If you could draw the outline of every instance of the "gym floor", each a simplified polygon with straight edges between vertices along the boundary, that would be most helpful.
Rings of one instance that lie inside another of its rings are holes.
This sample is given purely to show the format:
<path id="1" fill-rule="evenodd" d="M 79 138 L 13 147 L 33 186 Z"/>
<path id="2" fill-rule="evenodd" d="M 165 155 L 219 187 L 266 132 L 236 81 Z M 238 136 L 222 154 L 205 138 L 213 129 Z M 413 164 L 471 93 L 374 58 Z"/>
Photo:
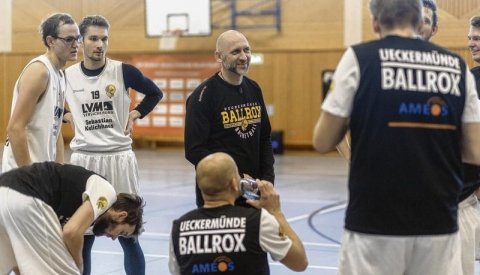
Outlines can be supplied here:
<path id="1" fill-rule="evenodd" d="M 331 275 L 336 274 L 339 249 L 347 191 L 346 185 L 347 175 L 347 164 L 338 156 L 331 157 L 321 156 L 312 152 L 297 154 L 287 152 L 283 155 L 275 155 L 276 189 L 281 195 L 282 210 L 293 228 L 304 243 L 309 261 L 309 266 L 303 274 L 310 275 Z M 145 255 L 147 275 L 169 274 L 168 266 L 169 233 L 172 220 L 195 208 L 194 181 L 195 173 L 194 168 L 184 157 L 183 149 L 170 150 L 136 150 L 139 167 L 141 194 L 147 202 L 145 213 L 146 231 L 139 239 Z M 116 241 L 102 237 L 96 239 L 92 254 L 92 275 L 110 275 L 125 274 L 123 270 L 123 256 L 120 244 Z M 279 275 L 298 274 L 288 269 L 280 263 L 271 261 L 271 274 Z M 65 159 L 70 159 L 67 151 Z M 308 225 L 310 217 L 312 226 Z"/>
<path id="2" fill-rule="evenodd" d="M 310 275 L 333 275 L 337 273 L 337 265 L 346 204 L 348 196 L 347 185 L 348 165 L 337 153 L 324 156 L 311 152 L 287 152 L 282 155 L 275 155 L 275 169 L 276 175 L 275 188 L 279 192 L 284 214 L 304 244 L 309 262 L 307 270 L 301 274 Z M 184 157 L 184 149 L 164 149 L 162 150 L 135 150 L 139 165 L 141 194 L 147 202 L 145 217 L 146 223 L 146 231 L 140 238 L 141 245 L 145 254 L 147 275 L 169 275 L 168 266 L 169 232 L 172 220 L 195 208 L 194 182 L 195 172 L 193 167 Z M 92 254 L 92 275 L 120 275 L 125 274 L 123 270 L 123 253 L 119 243 L 103 237 L 96 239 Z M 271 275 L 288 275 L 299 274 L 290 270 L 278 262 L 270 261 Z M 480 269 L 477 261 L 476 275 L 480 275 Z M 66 153 L 67 160 L 69 152 Z"/>
<path id="3" fill-rule="evenodd" d="M 329 275 L 336 274 L 338 254 L 343 222 L 344 203 L 347 197 L 346 181 L 347 165 L 340 157 L 324 157 L 311 152 L 305 153 L 287 153 L 275 156 L 275 168 L 276 176 L 275 187 L 280 194 L 282 209 L 293 228 L 301 238 L 307 251 L 309 266 L 303 274 L 310 275 Z M 147 275 L 169 274 L 168 265 L 169 234 L 172 220 L 195 208 L 195 191 L 194 187 L 195 171 L 192 165 L 185 159 L 183 149 L 159 149 L 155 150 L 135 150 L 138 159 L 140 179 L 140 191 L 147 204 L 145 210 L 145 232 L 138 238 L 145 254 Z M 92 253 L 92 275 L 115 275 L 126 274 L 123 270 L 123 252 L 119 243 L 107 238 L 101 237 L 96 239 Z M 279 263 L 271 261 L 271 274 L 280 275 L 297 274 Z M 65 159 L 70 160 L 70 151 L 65 151 Z M 309 226 L 309 217 L 313 214 L 311 221 L 314 228 Z M 325 234 L 324 238 L 315 231 Z"/>
<path id="4" fill-rule="evenodd" d="M 335 154 L 323 156 L 312 152 L 287 152 L 282 155 L 275 155 L 276 189 L 280 195 L 283 211 L 286 217 L 303 242 L 306 250 L 309 263 L 307 270 L 300 274 L 311 275 L 332 275 L 337 273 L 337 265 L 347 197 L 347 182 L 348 166 L 342 158 Z M 194 182 L 195 172 L 193 167 L 184 157 L 183 149 L 158 149 L 156 150 L 135 150 L 139 165 L 140 183 L 141 194 L 147 203 L 145 211 L 146 230 L 139 239 L 145 255 L 147 275 L 169 275 L 168 266 L 169 232 L 172 220 L 195 208 Z M 123 253 L 119 242 L 101 236 L 95 240 L 92 253 L 92 275 L 123 275 Z M 271 275 L 291 275 L 299 273 L 291 271 L 280 263 L 270 261 Z M 71 152 L 65 151 L 65 159 L 69 160 Z M 480 275 L 477 261 L 476 275 Z"/>

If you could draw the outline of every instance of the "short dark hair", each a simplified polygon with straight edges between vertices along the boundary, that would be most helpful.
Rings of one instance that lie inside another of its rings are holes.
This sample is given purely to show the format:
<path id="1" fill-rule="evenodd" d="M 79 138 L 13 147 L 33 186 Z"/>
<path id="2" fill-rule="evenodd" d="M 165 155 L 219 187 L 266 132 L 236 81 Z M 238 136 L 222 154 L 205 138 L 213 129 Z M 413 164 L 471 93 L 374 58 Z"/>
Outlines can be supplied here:
<path id="1" fill-rule="evenodd" d="M 143 211 L 145 204 L 143 200 L 140 196 L 134 194 L 124 193 L 119 193 L 117 196 L 117 201 L 113 204 L 111 208 L 116 211 L 126 211 L 128 215 L 123 222 L 136 227 L 132 235 L 134 237 L 139 235 L 143 229 Z"/>
<path id="2" fill-rule="evenodd" d="M 51 36 L 55 38 L 58 37 L 58 30 L 61 25 L 66 24 L 76 24 L 71 15 L 66 13 L 56 13 L 51 15 L 41 23 L 39 27 L 39 31 L 42 36 L 42 40 L 44 44 L 49 49 L 49 45 L 46 41 L 46 37 Z"/>
<path id="3" fill-rule="evenodd" d="M 379 24 L 386 29 L 391 30 L 399 26 L 404 26 L 409 25 L 416 29 L 419 25 L 423 17 L 422 12 L 421 0 L 370 0 L 369 4 L 369 8 L 370 12 L 375 19 L 378 20 Z"/>
<path id="4" fill-rule="evenodd" d="M 79 24 L 79 30 L 82 37 L 83 37 L 88 27 L 91 26 L 105 27 L 108 31 L 110 27 L 110 25 L 107 19 L 100 15 L 87 15 L 89 16 L 85 16 Z"/>
<path id="5" fill-rule="evenodd" d="M 480 28 L 480 16 L 473 16 L 470 20 L 470 26 L 476 28 Z"/>
<path id="6" fill-rule="evenodd" d="M 425 8 L 428 8 L 432 10 L 433 18 L 432 17 L 433 22 L 432 23 L 432 27 L 433 27 L 437 26 L 438 22 L 437 7 L 436 2 L 433 0 L 422 0 L 424 9 Z"/>

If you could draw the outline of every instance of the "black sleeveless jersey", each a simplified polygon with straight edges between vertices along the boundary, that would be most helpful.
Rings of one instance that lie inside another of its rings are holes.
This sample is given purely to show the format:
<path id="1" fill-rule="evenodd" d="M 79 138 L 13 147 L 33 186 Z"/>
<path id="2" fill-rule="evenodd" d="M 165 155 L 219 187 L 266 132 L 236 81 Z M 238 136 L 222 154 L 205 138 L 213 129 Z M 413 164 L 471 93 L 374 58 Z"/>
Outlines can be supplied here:
<path id="1" fill-rule="evenodd" d="M 82 195 L 86 188 L 86 184 L 89 177 L 96 174 L 82 167 L 66 164 L 62 165 L 54 162 L 43 162 L 41 163 L 34 163 L 30 166 L 25 166 L 8 171 L 0 176 L 0 186 L 8 187 L 23 194 L 37 198 L 51 206 L 59 218 L 62 227 L 82 204 Z"/>
<path id="2" fill-rule="evenodd" d="M 350 122 L 352 145 L 352 155 L 349 182 L 350 200 L 346 215 L 346 228 L 353 231 L 373 234 L 396 235 L 424 235 L 453 233 L 457 231 L 457 203 L 463 183 L 463 173 L 461 155 L 462 116 L 466 98 L 466 65 L 459 56 L 434 44 L 420 40 L 393 36 L 389 36 L 380 40 L 352 46 L 360 74 L 357 92 L 354 99 Z"/>
<path id="3" fill-rule="evenodd" d="M 213 274 L 264 275 L 269 274 L 269 269 L 267 253 L 263 251 L 259 243 L 261 211 L 257 209 L 228 205 L 215 208 L 202 208 L 191 211 L 173 222 L 172 233 L 172 241 L 176 258 L 182 275 L 195 274 Z"/>

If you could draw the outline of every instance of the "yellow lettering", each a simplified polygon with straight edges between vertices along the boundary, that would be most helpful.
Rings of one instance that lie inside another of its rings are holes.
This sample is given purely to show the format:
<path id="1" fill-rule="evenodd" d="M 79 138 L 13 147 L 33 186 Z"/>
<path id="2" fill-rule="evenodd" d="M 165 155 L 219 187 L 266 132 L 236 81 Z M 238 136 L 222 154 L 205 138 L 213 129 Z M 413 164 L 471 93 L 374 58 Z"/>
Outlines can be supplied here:
<path id="1" fill-rule="evenodd" d="M 230 112 L 230 121 L 232 122 L 236 122 L 238 121 L 235 115 L 235 113 L 232 109 Z"/>
<path id="2" fill-rule="evenodd" d="M 259 106 L 255 106 L 251 108 L 252 114 L 254 119 L 255 118 L 259 118 L 261 116 L 260 113 L 260 108 Z"/>
<path id="3" fill-rule="evenodd" d="M 252 117 L 250 108 L 245 108 L 246 119 L 251 119 Z"/>
<path id="4" fill-rule="evenodd" d="M 239 121 L 243 120 L 243 109 L 236 109 L 237 118 Z"/>
<path id="5" fill-rule="evenodd" d="M 226 124 L 230 122 L 229 117 L 227 112 L 221 112 L 223 123 L 224 124 Z"/>

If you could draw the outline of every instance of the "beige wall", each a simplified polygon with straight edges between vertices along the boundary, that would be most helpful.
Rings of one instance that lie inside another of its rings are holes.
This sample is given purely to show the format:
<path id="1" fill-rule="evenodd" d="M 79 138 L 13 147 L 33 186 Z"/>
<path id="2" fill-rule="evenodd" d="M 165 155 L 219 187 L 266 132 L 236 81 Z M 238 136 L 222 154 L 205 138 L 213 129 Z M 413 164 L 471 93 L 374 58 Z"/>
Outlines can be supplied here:
<path id="1" fill-rule="evenodd" d="M 264 64 L 251 67 L 249 75 L 261 85 L 267 104 L 274 104 L 275 112 L 271 119 L 274 130 L 284 130 L 286 145 L 311 145 L 312 129 L 317 119 L 322 96 L 321 73 L 323 69 L 334 69 L 344 50 L 344 8 L 342 0 L 281 0 L 281 32 L 272 29 L 240 30 L 248 37 L 253 51 L 264 53 Z M 85 0 L 69 1 L 47 0 L 13 0 L 12 13 L 12 53 L 0 53 L 0 74 L 2 78 L 0 86 L 0 137 L 5 137 L 5 129 L 9 117 L 12 91 L 16 79 L 27 62 L 34 57 L 45 52 L 38 30 L 38 26 L 42 19 L 55 12 L 68 12 L 78 21 L 87 14 L 101 14 L 109 20 L 112 26 L 110 33 L 109 56 L 127 62 L 136 54 L 170 54 L 158 50 L 159 38 L 146 38 L 144 27 L 144 0 Z M 440 30 L 433 42 L 446 46 L 462 55 L 470 66 L 474 65 L 466 48 L 469 17 L 480 13 L 480 0 L 437 0 L 439 6 Z M 216 37 L 227 29 L 214 29 L 211 37 L 182 37 L 178 39 L 176 52 L 193 53 L 213 53 Z M 363 40 L 375 39 L 376 35 L 372 33 L 370 18 L 367 6 L 368 0 L 363 0 L 362 23 L 357 30 L 362 32 Z M 247 17 L 242 19 L 241 24 L 259 24 L 272 21 L 270 17 Z M 228 7 L 217 6 L 212 12 L 212 19 L 221 18 L 228 14 Z M 250 5 L 257 0 L 236 0 L 243 5 Z"/>

